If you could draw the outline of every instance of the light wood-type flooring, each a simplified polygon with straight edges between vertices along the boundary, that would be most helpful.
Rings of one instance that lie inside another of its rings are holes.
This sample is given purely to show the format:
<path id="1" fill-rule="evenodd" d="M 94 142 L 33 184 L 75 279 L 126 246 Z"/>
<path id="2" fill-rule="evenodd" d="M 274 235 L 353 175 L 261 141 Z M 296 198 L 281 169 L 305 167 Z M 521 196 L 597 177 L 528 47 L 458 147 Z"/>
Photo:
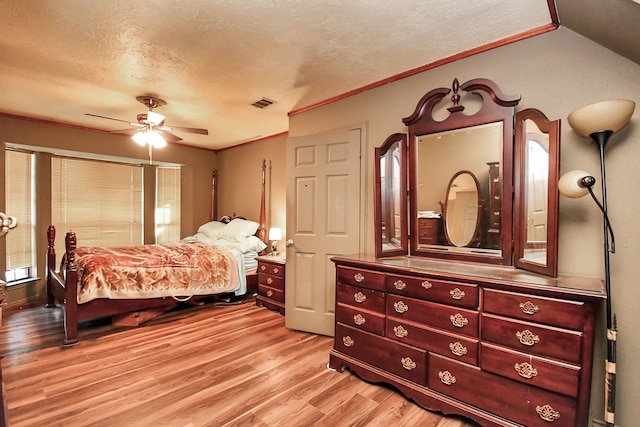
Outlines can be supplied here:
<path id="1" fill-rule="evenodd" d="M 170 311 L 137 327 L 116 327 L 108 320 L 81 323 L 79 330 L 80 344 L 69 348 L 62 347 L 63 335 L 62 310 L 39 307 L 5 310 L 0 338 L 6 404 L 10 426 L 93 426 L 172 426 L 385 426 L 466 427 L 475 425 L 454 417 L 446 417 L 423 409 L 388 387 L 367 383 L 348 371 L 340 373 L 327 368 L 333 338 L 286 329 L 283 316 L 246 301 L 235 305 L 212 303 Z"/>

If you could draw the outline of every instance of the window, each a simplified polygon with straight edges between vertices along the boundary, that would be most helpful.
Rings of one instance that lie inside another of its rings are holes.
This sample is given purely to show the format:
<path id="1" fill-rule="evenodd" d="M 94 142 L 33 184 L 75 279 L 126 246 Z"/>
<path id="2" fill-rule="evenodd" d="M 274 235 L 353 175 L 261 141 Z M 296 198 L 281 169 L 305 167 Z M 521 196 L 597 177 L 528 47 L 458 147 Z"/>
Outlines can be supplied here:
<path id="1" fill-rule="evenodd" d="M 64 238 L 67 231 L 75 231 L 79 239 L 78 246 L 115 246 L 143 244 L 143 168 L 138 165 L 131 165 L 102 161 L 53 157 L 52 162 L 52 221 L 57 227 L 55 247 L 64 250 Z"/>
<path id="2" fill-rule="evenodd" d="M 167 243 L 178 242 L 180 239 L 180 202 L 181 180 L 181 171 L 179 167 L 158 167 L 156 170 L 156 201 L 155 224 L 155 231 L 156 243 Z"/>
<path id="3" fill-rule="evenodd" d="M 7 150 L 5 154 L 5 180 L 6 214 L 18 218 L 18 226 L 10 231 L 5 237 L 6 243 L 6 264 L 5 279 L 9 285 L 36 276 L 33 253 L 34 241 L 34 219 L 33 196 L 34 192 L 33 183 L 34 157 L 32 153 Z"/>

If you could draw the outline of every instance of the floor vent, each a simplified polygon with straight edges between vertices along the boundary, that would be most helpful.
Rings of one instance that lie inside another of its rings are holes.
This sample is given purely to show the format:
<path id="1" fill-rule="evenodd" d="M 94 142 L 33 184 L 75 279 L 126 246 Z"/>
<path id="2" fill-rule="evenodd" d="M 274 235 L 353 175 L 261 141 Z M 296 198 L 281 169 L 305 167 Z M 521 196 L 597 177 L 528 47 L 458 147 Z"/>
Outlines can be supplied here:
<path id="1" fill-rule="evenodd" d="M 252 105 L 257 108 L 265 108 L 275 103 L 277 101 L 275 101 L 264 97 L 259 100 L 251 104 Z"/>

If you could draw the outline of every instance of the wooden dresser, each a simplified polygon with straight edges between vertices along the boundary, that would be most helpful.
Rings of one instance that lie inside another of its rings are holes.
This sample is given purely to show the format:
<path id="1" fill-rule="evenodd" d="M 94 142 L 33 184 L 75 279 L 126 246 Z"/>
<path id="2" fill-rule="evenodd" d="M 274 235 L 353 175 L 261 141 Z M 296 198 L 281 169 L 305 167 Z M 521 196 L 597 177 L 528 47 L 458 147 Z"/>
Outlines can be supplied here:
<path id="1" fill-rule="evenodd" d="M 425 244 L 428 245 L 435 245 L 442 244 L 444 239 L 444 235 L 442 218 L 418 218 L 418 243 L 421 245 Z"/>
<path id="2" fill-rule="evenodd" d="M 272 310 L 276 310 L 285 315 L 285 258 L 278 256 L 265 255 L 256 257 L 258 264 L 258 295 L 256 299 L 256 305 L 265 307 Z"/>
<path id="3" fill-rule="evenodd" d="M 485 426 L 585 426 L 588 422 L 595 320 L 596 313 L 604 297 L 601 280 L 586 278 L 551 278 L 509 268 L 402 257 L 379 259 L 364 255 L 353 257 L 335 257 L 336 273 L 335 346 L 330 355 L 330 367 L 340 370 L 347 368 L 367 381 L 388 383 L 427 409 L 466 416 Z"/>

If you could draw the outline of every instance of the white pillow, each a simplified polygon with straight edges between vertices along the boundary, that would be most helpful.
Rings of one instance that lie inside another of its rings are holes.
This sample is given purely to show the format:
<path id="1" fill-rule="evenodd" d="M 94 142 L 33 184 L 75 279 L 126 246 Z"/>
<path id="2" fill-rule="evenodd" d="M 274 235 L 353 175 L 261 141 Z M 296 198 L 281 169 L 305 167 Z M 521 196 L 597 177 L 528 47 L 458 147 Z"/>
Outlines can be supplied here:
<path id="1" fill-rule="evenodd" d="M 214 239 L 217 238 L 221 235 L 222 231 L 227 224 L 217 221 L 211 221 L 200 226 L 197 233 L 202 233 L 209 237 Z"/>
<path id="2" fill-rule="evenodd" d="M 228 240 L 240 242 L 250 236 L 255 234 L 259 226 L 259 224 L 253 221 L 236 218 L 224 226 L 220 235 L 220 237 Z"/>
<path id="3" fill-rule="evenodd" d="M 263 242 L 256 236 L 252 235 L 244 239 L 240 242 L 223 239 L 219 239 L 211 243 L 214 246 L 221 248 L 231 248 L 236 249 L 242 253 L 255 252 L 260 252 L 268 246 Z"/>

